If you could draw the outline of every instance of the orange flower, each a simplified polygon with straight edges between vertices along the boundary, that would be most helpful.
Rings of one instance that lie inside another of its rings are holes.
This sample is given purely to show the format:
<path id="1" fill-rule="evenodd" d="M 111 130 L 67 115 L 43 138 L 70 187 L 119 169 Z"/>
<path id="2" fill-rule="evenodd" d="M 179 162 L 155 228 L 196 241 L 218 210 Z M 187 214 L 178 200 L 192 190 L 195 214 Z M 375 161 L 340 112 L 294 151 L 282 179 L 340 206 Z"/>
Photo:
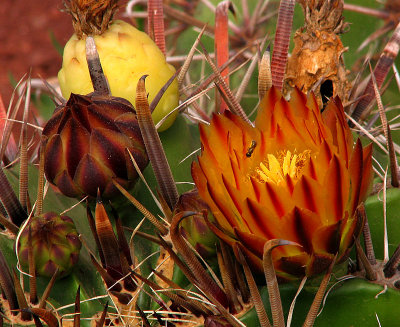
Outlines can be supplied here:
<path id="1" fill-rule="evenodd" d="M 321 114 L 314 96 L 308 98 L 298 90 L 294 90 L 290 102 L 286 101 L 278 90 L 272 87 L 261 103 L 254 128 L 229 111 L 221 115 L 214 115 L 211 124 L 199 126 L 203 152 L 192 167 L 192 175 L 201 196 L 211 208 L 216 220 L 210 224 L 214 232 L 222 239 L 233 246 L 236 242 L 246 254 L 255 271 L 262 271 L 261 259 L 264 245 L 267 240 L 278 238 L 295 242 L 302 246 L 282 246 L 273 251 L 273 258 L 278 276 L 285 279 L 316 274 L 326 270 L 337 253 L 339 261 L 345 259 L 353 242 L 354 237 L 358 236 L 363 223 L 355 214 L 357 207 L 366 197 L 372 178 L 372 146 L 362 147 L 360 139 L 354 144 L 352 135 L 345 118 L 340 100 L 336 98 L 329 103 Z"/>

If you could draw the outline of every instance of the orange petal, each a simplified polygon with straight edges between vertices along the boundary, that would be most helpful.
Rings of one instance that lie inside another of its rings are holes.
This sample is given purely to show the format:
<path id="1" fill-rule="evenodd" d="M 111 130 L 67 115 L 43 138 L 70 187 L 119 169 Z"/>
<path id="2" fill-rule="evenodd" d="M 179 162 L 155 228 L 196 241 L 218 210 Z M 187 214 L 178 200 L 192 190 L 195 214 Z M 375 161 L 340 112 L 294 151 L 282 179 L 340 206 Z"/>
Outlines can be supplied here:
<path id="1" fill-rule="evenodd" d="M 216 186 L 211 184 L 207 182 L 207 188 L 210 198 L 211 202 L 207 202 L 220 225 L 221 225 L 223 229 L 231 230 L 235 227 L 244 230 L 249 230 L 247 222 L 240 216 L 236 209 L 231 201 L 227 201 L 227 194 L 222 194 L 216 190 Z M 219 211 L 221 215 L 218 215 L 218 211 Z M 222 217 L 225 219 L 217 219 Z"/>
<path id="2" fill-rule="evenodd" d="M 336 155 L 334 155 L 328 168 L 323 185 L 326 187 L 321 191 L 323 195 L 322 199 L 324 200 L 325 210 L 325 214 L 322 216 L 326 219 L 323 224 L 328 225 L 337 222 L 343 218 L 345 207 L 349 199 L 350 180 L 349 173 L 345 166 L 344 162 L 339 159 Z"/>
<path id="3" fill-rule="evenodd" d="M 335 98 L 334 100 L 329 102 L 326 108 L 322 114 L 323 119 L 325 123 L 330 130 L 332 134 L 333 139 L 333 143 L 337 148 L 338 153 L 340 157 L 345 159 L 347 163 L 349 160 L 349 155 L 351 151 L 353 142 L 352 134 L 345 118 L 343 108 L 341 104 L 340 100 Z"/>
<path id="4" fill-rule="evenodd" d="M 267 239 L 271 239 L 276 238 L 276 230 L 279 229 L 280 224 L 280 220 L 278 216 L 277 216 L 266 207 L 263 205 L 256 202 L 251 199 L 247 198 L 245 201 L 245 206 L 246 204 L 248 214 L 244 219 L 248 220 L 249 230 L 253 233 L 257 233 L 261 237 Z M 239 227 L 238 230 L 243 231 Z"/>
<path id="5" fill-rule="evenodd" d="M 271 136 L 274 132 L 273 131 L 276 124 L 276 121 L 272 118 L 272 114 L 274 110 L 276 102 L 282 97 L 281 93 L 278 89 L 273 86 L 267 93 L 262 100 L 259 106 L 259 110 L 255 122 L 255 126 L 264 132 L 267 137 Z"/>
<path id="6" fill-rule="evenodd" d="M 310 254 L 314 251 L 312 243 L 312 239 L 315 231 L 319 229 L 321 225 L 321 221 L 319 216 L 312 212 L 306 209 L 295 207 L 292 212 L 283 218 L 280 223 L 282 230 L 279 234 L 284 236 L 276 236 L 279 238 L 284 238 L 290 241 L 296 242 L 302 246 L 302 250 Z M 289 236 L 289 230 L 292 235 Z M 285 247 L 288 249 L 290 247 Z"/>
<path id="7" fill-rule="evenodd" d="M 339 252 L 339 248 L 341 239 L 341 226 L 343 222 L 342 219 L 336 223 L 328 226 L 323 226 L 318 229 L 314 233 L 312 240 L 313 247 L 314 253 L 323 254 L 330 254 L 334 255 Z"/>
<path id="8" fill-rule="evenodd" d="M 307 101 L 307 96 L 296 87 L 295 87 L 291 93 L 290 104 L 293 110 L 295 115 L 298 117 L 302 117 L 302 118 L 307 120 L 309 116 L 310 112 L 310 109 L 306 107 Z"/>
<path id="9" fill-rule="evenodd" d="M 253 253 L 262 260 L 263 254 L 264 245 L 267 240 L 268 239 L 263 238 L 258 235 L 247 233 L 236 228 L 234 230 L 236 234 L 238 239 L 244 246 L 246 248 Z"/>
<path id="10" fill-rule="evenodd" d="M 238 250 L 237 248 L 239 247 L 242 253 L 245 257 L 248 264 L 251 268 L 253 272 L 254 271 L 260 274 L 260 275 L 263 274 L 263 269 L 262 260 L 242 244 L 238 242 L 237 242 L 233 245 L 233 249 L 236 257 L 239 258 Z"/>
<path id="11" fill-rule="evenodd" d="M 324 201 L 321 200 L 321 185 L 311 178 L 307 176 L 303 175 L 297 183 L 294 188 L 292 197 L 294 202 L 298 207 L 307 209 L 319 215 L 324 214 Z"/>
<path id="12" fill-rule="evenodd" d="M 311 157 L 304 168 L 302 174 L 310 177 L 318 182 L 322 185 L 324 181 L 328 168 L 333 156 L 332 151 L 327 142 L 323 142 L 320 146 L 319 150 L 315 157 Z"/>
<path id="13" fill-rule="evenodd" d="M 208 216 L 205 216 L 205 220 L 209 228 L 215 235 L 226 243 L 232 246 L 237 242 L 236 239 L 233 238 L 235 234 L 234 233 L 233 231 L 232 236 L 231 236 L 224 230 L 219 226 L 218 222 L 211 222 L 208 218 Z"/>
<path id="14" fill-rule="evenodd" d="M 347 254 L 346 252 L 350 249 L 353 243 L 355 238 L 357 238 L 360 234 L 365 222 L 362 216 L 356 214 L 352 217 L 346 217 L 341 225 L 341 238 L 339 255 L 338 260 L 343 256 Z"/>

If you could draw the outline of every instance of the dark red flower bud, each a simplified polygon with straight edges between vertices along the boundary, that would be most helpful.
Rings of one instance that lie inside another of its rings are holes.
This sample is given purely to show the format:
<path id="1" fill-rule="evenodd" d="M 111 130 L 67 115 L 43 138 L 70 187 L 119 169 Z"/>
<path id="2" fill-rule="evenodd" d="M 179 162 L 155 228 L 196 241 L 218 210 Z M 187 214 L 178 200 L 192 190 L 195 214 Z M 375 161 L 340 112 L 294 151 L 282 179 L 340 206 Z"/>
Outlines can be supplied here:
<path id="1" fill-rule="evenodd" d="M 45 144 L 45 172 L 47 180 L 58 187 L 63 194 L 70 197 L 81 197 L 87 195 L 96 197 L 98 188 L 103 198 L 108 198 L 118 193 L 112 182 L 113 178 L 126 188 L 130 186 L 137 179 L 137 173 L 132 163 L 127 148 L 133 156 L 141 170 L 147 166 L 148 159 L 136 117 L 136 112 L 130 103 L 125 99 L 92 93 L 86 96 L 72 94 L 66 104 L 58 107 L 51 118 L 43 129 L 43 135 L 47 137 Z"/>

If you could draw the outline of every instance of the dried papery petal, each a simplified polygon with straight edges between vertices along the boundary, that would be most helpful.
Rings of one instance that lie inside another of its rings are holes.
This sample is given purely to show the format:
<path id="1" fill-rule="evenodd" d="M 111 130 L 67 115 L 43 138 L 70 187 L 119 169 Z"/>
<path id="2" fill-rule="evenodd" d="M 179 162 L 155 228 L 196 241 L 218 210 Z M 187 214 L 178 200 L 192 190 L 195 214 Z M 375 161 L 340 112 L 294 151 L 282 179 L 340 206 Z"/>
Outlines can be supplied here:
<path id="1" fill-rule="evenodd" d="M 347 101 L 350 87 L 347 77 L 347 73 L 343 58 L 343 53 L 345 49 L 340 39 L 339 35 L 345 32 L 348 25 L 344 21 L 342 16 L 343 8 L 343 0 L 322 1 L 318 0 L 303 0 L 302 3 L 305 19 L 305 25 L 297 31 L 294 38 L 295 46 L 289 59 L 288 64 L 285 81 L 291 87 L 295 86 L 305 93 L 314 91 L 317 96 L 319 106 L 322 108 L 323 104 L 327 103 L 330 97 L 338 95 L 343 101 Z"/>

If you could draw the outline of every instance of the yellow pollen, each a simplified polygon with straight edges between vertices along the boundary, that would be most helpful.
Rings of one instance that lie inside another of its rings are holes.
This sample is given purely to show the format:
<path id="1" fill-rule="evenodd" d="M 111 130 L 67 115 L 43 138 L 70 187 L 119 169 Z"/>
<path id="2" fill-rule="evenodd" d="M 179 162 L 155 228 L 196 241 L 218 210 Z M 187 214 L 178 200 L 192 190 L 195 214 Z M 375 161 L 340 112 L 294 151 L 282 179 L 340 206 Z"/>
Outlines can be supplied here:
<path id="1" fill-rule="evenodd" d="M 300 175 L 302 169 L 305 165 L 310 156 L 311 150 L 306 150 L 299 154 L 293 154 L 289 151 L 277 153 L 279 155 L 267 154 L 267 159 L 260 163 L 259 167 L 255 169 L 256 175 L 261 182 L 273 182 L 277 184 L 284 180 L 285 176 L 288 175 L 293 179 L 297 179 Z"/>

